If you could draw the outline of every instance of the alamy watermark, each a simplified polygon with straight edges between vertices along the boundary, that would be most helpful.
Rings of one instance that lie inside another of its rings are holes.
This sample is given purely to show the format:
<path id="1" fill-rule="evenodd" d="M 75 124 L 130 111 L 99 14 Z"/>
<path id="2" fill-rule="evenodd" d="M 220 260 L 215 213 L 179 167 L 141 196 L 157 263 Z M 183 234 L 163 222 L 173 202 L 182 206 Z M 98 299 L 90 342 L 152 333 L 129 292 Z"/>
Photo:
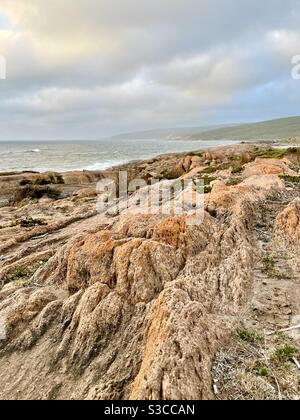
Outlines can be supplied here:
<path id="1" fill-rule="evenodd" d="M 300 80 L 300 55 L 295 55 L 292 59 L 292 70 L 291 74 L 293 79 L 296 80 Z"/>
<path id="2" fill-rule="evenodd" d="M 0 55 L 0 80 L 5 80 L 7 75 L 6 72 L 7 67 L 6 64 L 6 58 L 4 56 Z"/>
<path id="3" fill-rule="evenodd" d="M 0 317 L 0 341 L 6 340 L 7 335 L 6 326 L 6 321 L 5 316 L 4 318 L 1 314 Z"/>
<path id="4" fill-rule="evenodd" d="M 144 215 L 185 216 L 188 224 L 197 224 L 204 220 L 204 193 L 205 188 L 203 179 L 186 179 L 168 180 L 154 179 L 148 180 L 137 178 L 129 180 L 127 171 L 120 171 L 118 175 L 118 179 L 103 179 L 97 183 L 97 192 L 99 196 L 97 204 L 97 209 L 98 213 L 109 217 L 120 214 L 133 215 Z"/>

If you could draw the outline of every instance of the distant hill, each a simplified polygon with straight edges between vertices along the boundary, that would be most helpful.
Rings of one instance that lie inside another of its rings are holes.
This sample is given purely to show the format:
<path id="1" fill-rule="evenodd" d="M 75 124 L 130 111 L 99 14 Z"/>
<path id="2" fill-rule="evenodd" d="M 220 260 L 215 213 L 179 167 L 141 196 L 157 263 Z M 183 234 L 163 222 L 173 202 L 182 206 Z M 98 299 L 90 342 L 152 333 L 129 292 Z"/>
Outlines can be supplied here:
<path id="1" fill-rule="evenodd" d="M 241 124 L 220 125 L 200 127 L 168 128 L 170 129 L 149 130 L 122 134 L 110 138 L 113 140 L 128 140 L 132 139 L 149 140 L 153 139 L 172 140 L 245 140 L 281 140 L 300 136 L 300 117 L 294 117 L 277 119 L 255 123 Z"/>
<path id="2" fill-rule="evenodd" d="M 198 135 L 199 132 L 207 132 L 210 130 L 214 130 L 223 128 L 228 126 L 224 125 L 213 125 L 215 126 L 195 127 L 173 128 L 164 129 L 148 130 L 137 132 L 126 133 L 118 135 L 111 137 L 111 139 L 116 140 L 128 140 L 132 139 L 137 140 L 137 139 L 144 140 L 158 139 L 173 140 L 178 140 L 187 139 L 192 137 Z"/>
<path id="3" fill-rule="evenodd" d="M 277 140 L 286 139 L 293 137 L 300 136 L 300 117 L 291 117 L 289 118 L 285 118 L 255 123 L 245 124 L 209 130 L 202 130 L 190 136 L 190 139 L 201 140 L 217 140 L 221 139 L 228 140 Z"/>

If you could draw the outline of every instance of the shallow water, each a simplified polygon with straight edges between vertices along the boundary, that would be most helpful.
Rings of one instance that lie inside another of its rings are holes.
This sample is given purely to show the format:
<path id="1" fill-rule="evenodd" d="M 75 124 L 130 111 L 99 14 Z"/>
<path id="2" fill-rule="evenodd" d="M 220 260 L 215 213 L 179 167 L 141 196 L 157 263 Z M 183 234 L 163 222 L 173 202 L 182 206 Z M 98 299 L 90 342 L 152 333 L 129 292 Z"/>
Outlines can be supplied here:
<path id="1" fill-rule="evenodd" d="M 125 163 L 132 160 L 147 159 L 163 153 L 191 151 L 203 148 L 214 147 L 239 143 L 234 141 L 182 141 L 160 140 L 113 140 L 115 141 L 81 142 L 0 142 L 0 172 L 11 171 L 22 171 L 26 170 L 43 171 L 94 170 L 104 169 L 118 164 Z"/>

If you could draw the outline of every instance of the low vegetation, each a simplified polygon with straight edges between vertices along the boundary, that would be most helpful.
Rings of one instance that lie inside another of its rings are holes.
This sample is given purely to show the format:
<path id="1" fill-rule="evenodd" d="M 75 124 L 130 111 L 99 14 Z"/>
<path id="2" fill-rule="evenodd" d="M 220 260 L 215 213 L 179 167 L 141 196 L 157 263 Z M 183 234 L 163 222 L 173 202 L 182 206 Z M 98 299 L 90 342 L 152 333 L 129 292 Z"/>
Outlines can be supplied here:
<path id="1" fill-rule="evenodd" d="M 263 265 L 262 272 L 271 278 L 284 279 L 289 279 L 289 277 L 284 273 L 283 273 L 276 269 L 276 263 L 275 259 L 271 256 L 267 255 L 263 260 Z"/>
<path id="2" fill-rule="evenodd" d="M 269 375 L 269 369 L 267 367 L 263 367 L 259 369 L 259 375 L 262 377 L 268 377 Z"/>
<path id="3" fill-rule="evenodd" d="M 297 352 L 296 348 L 292 346 L 289 345 L 285 345 L 285 346 L 276 350 L 272 357 L 273 357 L 273 361 L 277 362 L 278 363 L 285 364 L 293 360 L 293 358 Z"/>
<path id="4" fill-rule="evenodd" d="M 243 179 L 241 178 L 231 178 L 227 180 L 226 183 L 227 186 L 236 186 L 242 183 L 243 181 Z"/>
<path id="5" fill-rule="evenodd" d="M 203 170 L 202 173 L 205 174 L 212 174 L 218 171 L 219 170 L 219 166 L 209 166 Z"/>
<path id="6" fill-rule="evenodd" d="M 212 187 L 210 186 L 204 186 L 204 194 L 206 194 L 211 193 L 212 189 Z"/>
<path id="7" fill-rule="evenodd" d="M 4 281 L 4 284 L 25 285 L 37 271 L 39 269 L 48 261 L 48 259 L 44 259 L 28 267 L 21 267 L 23 266 L 18 267 L 13 271 L 7 275 Z"/>
<path id="8" fill-rule="evenodd" d="M 16 205 L 21 203 L 25 200 L 30 201 L 34 200 L 38 200 L 45 196 L 52 199 L 59 199 L 61 194 L 59 191 L 49 186 L 27 185 L 16 190 L 11 199 L 10 202 L 11 205 Z"/>
<path id="9" fill-rule="evenodd" d="M 184 170 L 179 168 L 180 167 L 176 167 L 172 168 L 169 168 L 164 170 L 160 175 L 160 179 L 171 180 L 173 180 L 179 178 L 184 174 Z"/>
<path id="10" fill-rule="evenodd" d="M 28 218 L 22 219 L 19 221 L 19 225 L 24 228 L 29 228 L 37 226 L 43 226 L 47 225 L 47 221 L 46 223 L 45 220 L 41 219 L 35 219 L 31 217 L 26 217 Z"/>
<path id="11" fill-rule="evenodd" d="M 253 331 L 250 331 L 246 329 L 238 329 L 237 332 L 238 337 L 243 341 L 246 342 L 250 343 L 254 343 L 257 341 L 261 341 L 263 340 L 263 336 Z"/>
<path id="12" fill-rule="evenodd" d="M 296 183 L 300 183 L 300 176 L 296 176 L 284 175 L 280 175 L 280 178 L 287 182 Z"/>
<path id="13" fill-rule="evenodd" d="M 300 128 L 300 117 L 292 117 L 290 118 L 286 118 L 267 121 L 257 123 L 245 124 L 229 127 L 224 127 L 198 133 L 191 136 L 192 139 L 203 140 L 217 140 L 221 139 L 236 140 L 268 140 L 272 141 L 275 139 L 280 139 L 285 140 L 291 137 L 295 137 L 299 136 Z"/>
<path id="14" fill-rule="evenodd" d="M 232 165 L 231 170 L 232 174 L 237 174 L 242 172 L 244 168 L 244 164 L 240 162 L 236 162 Z"/>
<path id="15" fill-rule="evenodd" d="M 293 400 L 298 399 L 300 390 L 299 371 L 294 362 L 294 358 L 299 359 L 299 353 L 293 341 L 289 336 L 282 334 L 266 335 L 256 331 L 248 330 L 242 327 L 238 330 L 235 338 L 231 343 L 230 347 L 217 354 L 214 363 L 213 371 L 214 381 L 217 386 L 218 393 L 216 395 L 216 399 L 227 400 L 276 400 L 280 399 Z"/>
<path id="16" fill-rule="evenodd" d="M 287 155 L 287 150 L 289 149 L 273 149 L 272 147 L 272 149 L 265 151 L 259 151 L 254 153 L 255 157 L 263 158 L 276 159 L 282 159 L 286 157 Z"/>
<path id="17" fill-rule="evenodd" d="M 51 184 L 55 185 L 64 184 L 64 180 L 62 175 L 58 173 L 50 173 L 43 175 L 39 176 L 39 177 L 32 181 L 27 179 L 25 179 L 20 182 L 20 186 L 33 185 L 40 186 L 51 185 Z"/>

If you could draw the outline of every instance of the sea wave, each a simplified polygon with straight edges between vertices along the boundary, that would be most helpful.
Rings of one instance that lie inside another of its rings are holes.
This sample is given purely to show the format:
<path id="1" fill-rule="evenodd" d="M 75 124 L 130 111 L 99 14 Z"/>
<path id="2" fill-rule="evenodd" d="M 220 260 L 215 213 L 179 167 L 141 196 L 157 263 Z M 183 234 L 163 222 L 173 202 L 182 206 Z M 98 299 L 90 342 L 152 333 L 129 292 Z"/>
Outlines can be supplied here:
<path id="1" fill-rule="evenodd" d="M 98 162 L 88 166 L 82 169 L 91 171 L 104 170 L 110 168 L 114 166 L 120 165 L 124 163 L 126 163 L 126 161 L 122 160 L 113 160 L 109 161 L 103 162 Z"/>
<path id="2" fill-rule="evenodd" d="M 25 150 L 25 153 L 39 153 L 42 151 L 39 149 L 28 149 L 30 150 Z"/>

